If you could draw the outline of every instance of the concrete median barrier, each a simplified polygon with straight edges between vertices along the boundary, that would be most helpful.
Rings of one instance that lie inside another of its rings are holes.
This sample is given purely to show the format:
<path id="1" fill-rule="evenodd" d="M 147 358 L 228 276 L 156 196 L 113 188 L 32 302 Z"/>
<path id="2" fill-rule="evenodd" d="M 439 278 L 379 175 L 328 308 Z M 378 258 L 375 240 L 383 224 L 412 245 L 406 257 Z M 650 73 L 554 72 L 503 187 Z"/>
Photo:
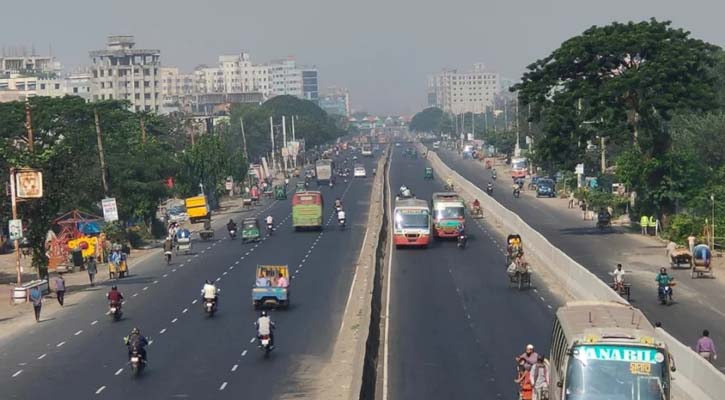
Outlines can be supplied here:
<path id="1" fill-rule="evenodd" d="M 550 242 L 541 234 L 523 221 L 518 215 L 506 208 L 482 190 L 443 163 L 435 152 L 428 151 L 427 158 L 439 177 L 452 179 L 455 188 L 468 202 L 478 199 L 483 207 L 485 218 L 505 232 L 521 234 L 525 252 L 534 256 L 538 262 L 533 269 L 543 269 L 557 280 L 561 287 L 575 300 L 589 300 L 627 302 L 615 292 L 603 281 Z M 725 376 L 708 362 L 662 329 L 658 327 L 659 339 L 667 344 L 675 360 L 677 371 L 673 375 L 673 399 L 691 399 L 700 400 L 725 398 Z M 427 150 L 424 145 L 419 145 L 423 151 Z"/>

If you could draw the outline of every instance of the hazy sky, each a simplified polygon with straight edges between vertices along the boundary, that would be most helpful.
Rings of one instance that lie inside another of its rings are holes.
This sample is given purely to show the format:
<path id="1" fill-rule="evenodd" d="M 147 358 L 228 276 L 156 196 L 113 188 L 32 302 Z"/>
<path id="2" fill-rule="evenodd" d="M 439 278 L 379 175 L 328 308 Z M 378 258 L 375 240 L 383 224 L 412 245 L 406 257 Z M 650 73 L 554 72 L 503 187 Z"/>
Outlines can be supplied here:
<path id="1" fill-rule="evenodd" d="M 601 1 L 579 0 L 449 0 L 437 2 L 414 0 L 371 0 L 356 2 L 341 0 L 254 1 L 232 0 L 38 0 L 30 2 L 0 2 L 0 46 L 34 45 L 39 53 L 46 53 L 49 45 L 68 69 L 87 63 L 89 50 L 103 48 L 108 34 L 134 34 L 139 48 L 160 48 L 164 66 L 177 66 L 188 72 L 198 64 L 215 64 L 218 55 L 249 51 L 257 63 L 294 54 L 301 64 L 316 65 L 320 72 L 320 89 L 335 85 L 349 88 L 353 108 L 378 113 L 414 113 L 426 104 L 426 76 L 447 66 L 466 70 L 473 62 L 479 62 L 509 78 L 518 78 L 529 63 L 546 55 L 564 40 L 595 24 L 600 25 L 616 20 L 667 19 L 693 32 L 694 36 L 718 45 L 725 45 L 724 2 L 713 0 L 615 0 Z"/>

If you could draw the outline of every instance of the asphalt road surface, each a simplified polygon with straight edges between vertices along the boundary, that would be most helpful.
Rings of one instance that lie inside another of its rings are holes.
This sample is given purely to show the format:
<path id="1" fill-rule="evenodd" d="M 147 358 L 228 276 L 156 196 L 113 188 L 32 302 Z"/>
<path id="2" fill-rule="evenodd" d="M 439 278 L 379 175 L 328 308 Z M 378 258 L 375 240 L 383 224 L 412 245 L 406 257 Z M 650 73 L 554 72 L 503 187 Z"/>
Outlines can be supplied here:
<path id="1" fill-rule="evenodd" d="M 277 229 L 272 237 L 259 243 L 242 244 L 240 238 L 229 240 L 225 228 L 216 231 L 215 240 L 206 242 L 195 239 L 193 254 L 176 256 L 168 267 L 159 255 L 132 267 L 133 275 L 117 282 L 126 299 L 123 320 L 113 323 L 106 314 L 105 294 L 109 285 L 96 287 L 86 301 L 59 313 L 56 319 L 44 322 L 5 343 L 0 351 L 0 383 L 3 399 L 85 399 L 96 398 L 119 399 L 164 399 L 179 398 L 202 399 L 272 399 L 287 395 L 305 393 L 305 382 L 297 378 L 305 368 L 313 367 L 330 353 L 339 328 L 360 247 L 365 233 L 372 177 L 338 182 L 334 188 L 323 187 L 325 226 L 322 231 L 296 232 L 292 229 L 290 200 L 276 201 L 248 212 L 223 215 L 224 220 L 232 217 L 238 222 L 249 214 L 257 214 L 261 223 L 268 213 L 274 216 Z M 251 303 L 251 289 L 257 264 L 288 264 L 293 275 L 291 282 L 291 305 L 289 310 L 272 311 L 271 316 L 277 325 L 275 350 L 267 360 L 256 347 L 254 322 L 258 316 Z M 121 340 L 134 326 L 153 341 L 148 348 L 149 365 L 138 378 L 131 378 L 126 349 Z M 200 302 L 200 291 L 205 279 L 214 279 L 221 290 L 218 313 L 211 319 L 204 314 Z M 343 198 L 348 221 L 347 229 L 339 230 L 333 208 L 335 197 Z M 371 171 L 374 159 L 361 160 Z"/>
<path id="2" fill-rule="evenodd" d="M 403 248 L 392 251 L 389 310 L 388 354 L 384 367 L 386 399 L 513 399 L 517 394 L 514 357 L 522 352 L 527 343 L 533 343 L 537 350 L 547 353 L 554 311 L 558 307 L 554 298 L 534 275 L 532 289 L 520 291 L 510 285 L 506 272 L 503 242 L 480 221 L 476 222 L 470 218 L 465 221 L 469 244 L 464 250 L 457 248 L 455 241 L 435 241 L 426 249 Z M 395 147 L 390 168 L 390 188 L 394 194 L 402 184 L 412 189 L 416 197 L 429 201 L 433 192 L 443 191 L 443 183 L 436 177 L 435 181 L 423 179 L 424 168 L 428 165 L 425 160 L 405 158 L 402 153 L 407 146 Z"/>
<path id="3" fill-rule="evenodd" d="M 495 184 L 493 197 L 510 210 L 516 213 L 532 227 L 541 233 L 552 243 L 607 283 L 611 281 L 610 273 L 618 263 L 624 263 L 625 269 L 630 271 L 626 279 L 633 284 L 631 303 L 642 310 L 652 322 L 660 321 L 665 329 L 687 345 L 694 346 L 703 329 L 710 329 L 711 337 L 720 345 L 725 339 L 725 294 L 720 283 L 709 279 L 690 279 L 689 270 L 673 271 L 666 262 L 664 244 L 661 245 L 661 258 L 643 257 L 643 247 L 651 247 L 651 241 L 645 242 L 638 240 L 638 236 L 624 234 L 624 228 L 616 227 L 612 233 L 600 233 L 595 226 L 596 221 L 583 221 L 579 212 L 555 209 L 545 203 L 558 200 L 546 198 L 536 198 L 531 191 L 524 191 L 519 199 L 512 198 L 512 178 L 501 170 Z M 471 182 L 484 189 L 490 180 L 490 172 L 485 170 L 474 160 L 462 160 L 455 152 L 441 149 L 438 153 L 441 160 Z M 656 285 L 654 278 L 660 267 L 666 267 L 678 283 L 674 290 L 675 303 L 669 306 L 660 305 L 657 300 Z M 714 362 L 718 368 L 725 371 L 725 356 Z M 629 265 L 624 261 L 629 258 L 642 260 Z M 646 249 L 649 255 L 653 249 Z"/>

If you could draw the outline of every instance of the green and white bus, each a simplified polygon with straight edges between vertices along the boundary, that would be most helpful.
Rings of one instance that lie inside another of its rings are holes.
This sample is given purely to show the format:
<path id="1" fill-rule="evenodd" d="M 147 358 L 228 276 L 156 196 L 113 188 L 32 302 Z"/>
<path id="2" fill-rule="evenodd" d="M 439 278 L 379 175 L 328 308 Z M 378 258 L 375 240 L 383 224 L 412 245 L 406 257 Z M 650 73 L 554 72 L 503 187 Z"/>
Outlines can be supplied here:
<path id="1" fill-rule="evenodd" d="M 655 339 L 655 329 L 640 310 L 623 303 L 592 301 L 578 301 L 568 303 L 557 310 L 553 329 L 549 365 L 551 400 L 670 400 L 670 369 L 672 362 L 667 346 Z"/>

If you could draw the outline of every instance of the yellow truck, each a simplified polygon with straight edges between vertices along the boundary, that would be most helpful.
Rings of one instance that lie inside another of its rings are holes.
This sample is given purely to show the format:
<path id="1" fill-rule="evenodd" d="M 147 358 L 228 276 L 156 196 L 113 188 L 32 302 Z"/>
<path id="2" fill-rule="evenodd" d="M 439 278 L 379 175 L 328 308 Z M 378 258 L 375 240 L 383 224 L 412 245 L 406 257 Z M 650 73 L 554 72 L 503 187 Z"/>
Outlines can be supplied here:
<path id="1" fill-rule="evenodd" d="M 195 223 L 200 222 L 206 220 L 210 220 L 211 216 L 210 211 L 207 200 L 205 196 L 201 195 L 202 196 L 196 196 L 185 199 L 185 204 L 188 216 L 191 223 Z"/>

